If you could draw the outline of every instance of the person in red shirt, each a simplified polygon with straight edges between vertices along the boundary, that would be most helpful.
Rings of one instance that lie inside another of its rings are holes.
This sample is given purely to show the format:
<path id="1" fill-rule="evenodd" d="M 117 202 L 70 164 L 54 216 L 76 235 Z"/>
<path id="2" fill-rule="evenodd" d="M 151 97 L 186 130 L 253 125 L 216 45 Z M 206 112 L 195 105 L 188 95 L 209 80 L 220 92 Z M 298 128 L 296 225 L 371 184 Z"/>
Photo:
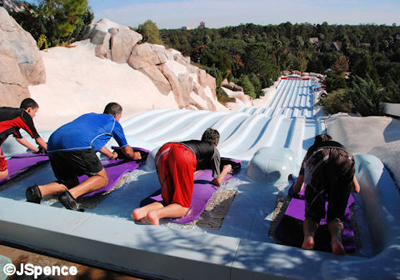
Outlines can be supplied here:
<path id="1" fill-rule="evenodd" d="M 33 122 L 33 119 L 36 115 L 39 108 L 38 104 L 31 98 L 26 98 L 21 103 L 20 108 L 0 107 L 0 179 L 8 176 L 8 166 L 2 150 L 1 146 L 8 137 L 8 136 L 12 134 L 18 142 L 30 150 L 34 152 L 47 151 L 47 143 L 41 138 L 36 129 Z M 20 129 L 24 130 L 35 140 L 39 147 L 37 147 L 28 142 L 20 133 Z"/>
<path id="2" fill-rule="evenodd" d="M 133 210 L 131 216 L 134 221 L 141 222 L 145 222 L 155 225 L 159 225 L 159 219 L 166 217 L 175 218 L 184 217 L 190 208 L 194 184 L 194 174 L 196 170 L 207 169 L 212 169 L 213 184 L 220 186 L 227 173 L 233 169 L 230 164 L 224 166 L 222 172 L 220 170 L 221 157 L 217 148 L 220 136 L 218 131 L 209 127 L 203 134 L 201 140 L 195 140 L 185 141 L 177 143 L 173 142 L 164 144 L 159 150 L 155 158 L 158 177 L 161 187 L 162 202 L 155 202 Z"/>

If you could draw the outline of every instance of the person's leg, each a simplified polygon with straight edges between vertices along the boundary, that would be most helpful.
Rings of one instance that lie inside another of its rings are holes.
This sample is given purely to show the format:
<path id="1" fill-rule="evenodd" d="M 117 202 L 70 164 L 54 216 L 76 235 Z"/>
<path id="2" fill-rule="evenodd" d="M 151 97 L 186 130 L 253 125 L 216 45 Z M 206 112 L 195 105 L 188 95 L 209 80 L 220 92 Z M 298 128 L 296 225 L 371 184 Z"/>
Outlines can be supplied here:
<path id="1" fill-rule="evenodd" d="M 305 191 L 305 195 L 306 207 L 305 211 L 306 213 L 306 217 L 303 223 L 303 228 L 304 238 L 302 246 L 303 249 L 313 250 L 314 248 L 315 242 L 314 238 L 319 226 L 319 222 L 325 215 L 325 202 L 324 195 L 323 186 L 322 182 L 320 182 L 318 177 L 315 177 L 313 183 L 317 185 L 307 185 Z"/>
<path id="2" fill-rule="evenodd" d="M 166 217 L 173 218 L 179 218 L 184 216 L 188 212 L 189 208 L 186 208 L 178 204 L 174 203 L 173 203 L 161 208 L 148 212 L 146 219 L 146 221 L 150 224 L 155 225 L 159 225 L 159 220 Z"/>
<path id="3" fill-rule="evenodd" d="M 318 229 L 319 225 L 314 219 L 310 217 L 306 217 L 303 223 L 303 228 L 304 238 L 302 246 L 303 249 L 312 250 L 314 249 L 314 240 L 315 234 Z"/>
<path id="4" fill-rule="evenodd" d="M 347 206 L 355 170 L 354 165 L 351 155 L 344 151 L 339 149 L 332 149 L 331 156 L 332 162 L 329 166 L 330 168 L 328 180 L 329 184 L 328 203 L 328 210 L 327 215 L 328 227 L 331 237 L 331 245 L 333 254 L 344 255 L 346 252 L 342 243 L 342 238 L 344 226 L 342 221 L 344 220 L 346 208 Z"/>
<path id="5" fill-rule="evenodd" d="M 40 190 L 42 197 L 49 195 L 57 195 L 69 189 L 63 184 L 57 181 L 44 185 L 38 186 L 39 191 Z"/>
<path id="6" fill-rule="evenodd" d="M 8 165 L 6 160 L 3 154 L 1 147 L 0 148 L 0 179 L 4 178 L 8 176 Z"/>
<path id="7" fill-rule="evenodd" d="M 172 181 L 170 183 L 173 187 L 173 194 L 172 201 L 168 204 L 178 204 L 184 208 L 190 208 L 191 204 L 192 197 L 194 184 L 194 174 L 196 171 L 197 160 L 195 155 L 190 149 L 183 145 L 176 145 L 172 150 L 171 154 L 168 159 L 167 164 Z"/>
<path id="8" fill-rule="evenodd" d="M 107 185 L 108 183 L 108 176 L 100 160 L 93 149 L 89 149 L 87 150 L 74 151 L 62 154 L 65 160 L 73 169 L 72 173 L 76 175 L 75 176 L 64 177 L 68 183 L 67 186 L 71 195 L 73 199 L 75 199 L 87 193 L 89 193 L 99 189 Z M 90 177 L 81 183 L 79 183 L 77 176 L 80 176 L 84 174 Z M 68 181 L 73 177 L 77 179 L 72 185 Z"/>
<path id="9" fill-rule="evenodd" d="M 154 202 L 152 203 L 139 208 L 134 209 L 131 214 L 131 217 L 133 221 L 141 223 L 145 223 L 146 222 L 146 218 L 149 212 L 163 208 L 164 206 L 162 203 L 158 202 Z"/>
<path id="10" fill-rule="evenodd" d="M 93 176 L 90 177 L 77 186 L 70 189 L 69 191 L 71 194 L 75 199 L 87 193 L 89 193 L 97 190 L 104 187 L 108 184 L 108 176 L 104 168 L 102 170 Z"/>
<path id="11" fill-rule="evenodd" d="M 44 196 L 51 195 L 58 195 L 68 190 L 68 186 L 73 186 L 79 183 L 77 178 L 73 170 L 72 166 L 69 166 L 67 162 L 63 159 L 64 154 L 60 153 L 50 153 L 49 156 L 50 161 L 53 172 L 57 180 L 48 184 L 42 185 L 38 185 L 36 184 L 32 186 L 27 188 L 26 193 L 26 197 L 28 202 L 39 203 Z"/>
<path id="12" fill-rule="evenodd" d="M 344 227 L 342 222 L 338 219 L 334 219 L 328 223 L 329 233 L 330 231 L 331 239 L 332 253 L 336 254 L 337 255 L 344 255 L 347 253 L 346 252 L 342 243 L 342 239 L 343 229 Z"/>
<path id="13" fill-rule="evenodd" d="M 4 170 L 6 171 L 0 171 L 0 179 L 4 178 L 8 176 L 8 169 Z"/>

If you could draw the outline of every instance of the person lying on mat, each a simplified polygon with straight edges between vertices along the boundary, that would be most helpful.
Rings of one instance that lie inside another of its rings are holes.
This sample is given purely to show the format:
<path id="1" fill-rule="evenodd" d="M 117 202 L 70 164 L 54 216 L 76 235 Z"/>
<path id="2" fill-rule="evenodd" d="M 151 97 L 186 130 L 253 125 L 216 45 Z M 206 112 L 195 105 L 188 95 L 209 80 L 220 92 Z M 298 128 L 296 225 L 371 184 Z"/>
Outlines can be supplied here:
<path id="1" fill-rule="evenodd" d="M 315 137 L 315 142 L 308 150 L 303 161 L 299 175 L 293 187 L 293 193 L 298 194 L 304 185 L 305 189 L 306 214 L 303 226 L 304 240 L 301 248 L 312 250 L 314 247 L 314 237 L 319 225 L 320 220 L 324 218 L 326 213 L 325 206 L 325 201 L 328 201 L 327 219 L 329 232 L 331 236 L 331 245 L 333 254 L 342 255 L 346 254 L 342 241 L 344 215 L 350 192 L 360 192 L 360 186 L 355 176 L 355 165 L 353 156 L 340 143 L 333 141 L 331 136 L 324 134 Z"/>
<path id="2" fill-rule="evenodd" d="M 132 160 L 140 160 L 142 155 L 138 152 L 134 152 L 128 144 L 122 127 L 119 122 L 122 115 L 122 107 L 117 103 L 111 102 L 105 108 L 103 114 L 91 113 L 85 114 L 57 129 L 50 137 L 48 143 L 48 154 L 53 171 L 57 180 L 49 184 L 40 186 L 36 185 L 29 187 L 26 191 L 26 197 L 28 202 L 39 203 L 44 196 L 49 195 L 57 195 L 60 202 L 68 209 L 81 211 L 75 199 L 85 194 L 99 189 L 107 185 L 108 181 L 108 176 L 96 152 L 100 152 L 109 158 L 115 158 L 115 154 L 108 150 L 105 146 L 112 136 L 121 148 L 125 156 Z M 79 184 L 78 176 L 86 174 L 90 178 Z"/>
<path id="3" fill-rule="evenodd" d="M 203 134 L 201 140 L 193 140 L 176 143 L 173 142 L 164 144 L 159 150 L 155 158 L 155 162 L 159 180 L 161 187 L 162 202 L 155 202 L 133 210 L 131 216 L 133 220 L 142 223 L 146 222 L 155 225 L 159 225 L 159 220 L 166 217 L 173 218 L 178 218 L 182 217 L 188 212 L 191 202 L 194 184 L 194 174 L 196 170 L 205 169 L 212 169 L 213 184 L 220 186 L 227 173 L 231 171 L 233 167 L 229 164 L 224 166 L 222 172 L 220 172 L 220 166 L 221 160 L 219 152 L 217 148 L 220 136 L 218 131 L 209 127 Z"/>
<path id="4" fill-rule="evenodd" d="M 32 98 L 26 98 L 20 103 L 20 108 L 2 107 L 0 109 L 0 179 L 8 176 L 8 165 L 2 152 L 1 146 L 8 137 L 12 133 L 17 141 L 28 149 L 34 152 L 47 151 L 47 144 L 39 135 L 34 125 L 33 120 L 40 106 Z M 23 129 L 33 138 L 34 138 L 39 147 L 36 147 L 23 138 L 19 130 Z"/>

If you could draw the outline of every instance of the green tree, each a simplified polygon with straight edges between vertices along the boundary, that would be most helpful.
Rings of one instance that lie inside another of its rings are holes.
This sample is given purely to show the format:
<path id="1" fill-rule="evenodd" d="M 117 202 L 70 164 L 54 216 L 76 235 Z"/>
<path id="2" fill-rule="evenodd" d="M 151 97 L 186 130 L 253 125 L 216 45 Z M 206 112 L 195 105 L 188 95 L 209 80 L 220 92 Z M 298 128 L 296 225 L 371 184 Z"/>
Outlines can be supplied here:
<path id="1" fill-rule="evenodd" d="M 57 40 L 63 41 L 63 39 L 69 40 L 76 28 L 83 20 L 83 15 L 87 12 L 88 4 L 87 0 L 42 0 L 39 5 L 39 13 L 49 19 L 52 28 L 54 39 Z"/>
<path id="2" fill-rule="evenodd" d="M 160 39 L 160 34 L 159 30 L 157 26 L 153 21 L 149 20 L 148 20 L 141 24 L 139 25 L 136 31 L 141 34 L 142 34 L 143 38 L 142 41 L 154 44 L 161 44 L 162 42 Z"/>
<path id="3" fill-rule="evenodd" d="M 321 97 L 320 101 L 320 105 L 324 107 L 324 112 L 327 114 L 335 114 L 341 112 L 347 113 L 351 113 L 351 109 L 348 101 L 346 98 L 345 90 L 344 89 L 341 89 L 334 91 L 323 97 Z"/>
<path id="4" fill-rule="evenodd" d="M 384 114 L 380 103 L 384 100 L 384 94 L 377 86 L 374 82 L 372 78 L 368 77 L 364 79 L 358 76 L 354 76 L 352 81 L 351 86 L 346 92 L 346 97 L 349 101 L 351 108 L 352 112 L 363 116 L 380 115 Z"/>
<path id="5" fill-rule="evenodd" d="M 266 45 L 261 43 L 257 43 L 255 44 L 251 44 L 246 47 L 244 56 L 243 57 L 243 61 L 245 66 L 244 70 L 246 74 L 254 73 L 261 80 L 263 88 L 264 87 L 270 86 L 277 77 L 277 72 L 273 66 L 271 58 L 266 49 Z"/>
<path id="6" fill-rule="evenodd" d="M 238 83 L 239 85 L 243 87 L 243 89 L 244 93 L 248 95 L 253 98 L 256 98 L 257 96 L 254 86 L 251 82 L 248 76 L 246 75 L 242 75 L 239 80 Z"/>
<path id="7" fill-rule="evenodd" d="M 252 84 L 254 88 L 254 92 L 255 92 L 257 98 L 261 96 L 264 96 L 264 93 L 262 89 L 262 84 L 259 78 L 253 73 L 252 73 L 248 75 L 249 79 Z"/>
<path id="8" fill-rule="evenodd" d="M 20 12 L 16 12 L 10 13 L 19 24 L 23 28 L 29 32 L 37 42 L 43 34 L 47 39 L 48 47 L 64 44 L 67 44 L 81 39 L 85 30 L 87 25 L 91 23 L 94 17 L 90 7 L 88 5 L 87 0 L 42 0 L 38 2 L 38 6 L 26 3 L 26 8 Z"/>

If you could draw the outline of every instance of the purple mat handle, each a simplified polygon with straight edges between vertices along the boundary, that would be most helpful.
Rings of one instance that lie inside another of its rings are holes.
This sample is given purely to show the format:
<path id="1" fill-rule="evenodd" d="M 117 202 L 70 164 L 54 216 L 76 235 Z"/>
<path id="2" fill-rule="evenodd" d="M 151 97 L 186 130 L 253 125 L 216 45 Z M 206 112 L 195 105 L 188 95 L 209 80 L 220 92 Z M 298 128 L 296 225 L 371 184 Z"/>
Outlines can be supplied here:
<path id="1" fill-rule="evenodd" d="M 142 162 L 146 161 L 148 156 L 150 152 L 149 150 L 143 148 L 137 147 L 132 147 L 133 151 L 138 152 L 141 154 L 142 158 L 140 161 Z M 122 149 L 121 147 L 115 146 L 110 147 L 116 152 L 117 152 L 119 160 L 120 159 L 125 159 L 130 160 L 123 154 Z"/>

